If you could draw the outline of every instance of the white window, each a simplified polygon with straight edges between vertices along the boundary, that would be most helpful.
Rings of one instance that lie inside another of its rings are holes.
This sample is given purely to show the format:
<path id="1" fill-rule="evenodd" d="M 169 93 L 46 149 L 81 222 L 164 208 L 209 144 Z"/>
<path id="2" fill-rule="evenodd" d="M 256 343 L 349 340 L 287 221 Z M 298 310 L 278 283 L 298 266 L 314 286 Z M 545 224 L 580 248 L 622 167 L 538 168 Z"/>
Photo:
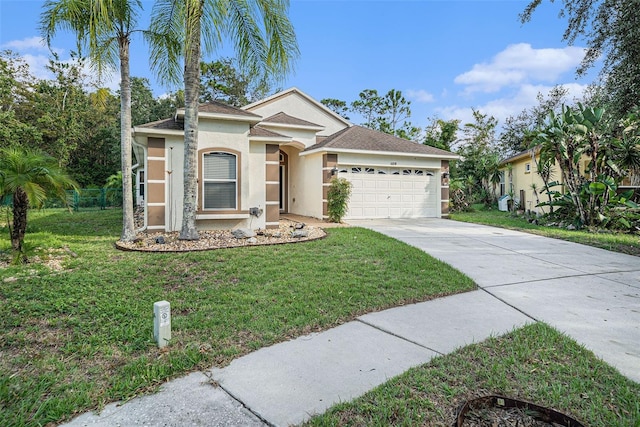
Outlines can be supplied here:
<path id="1" fill-rule="evenodd" d="M 212 152 L 204 154 L 203 159 L 203 209 L 207 210 L 228 209 L 237 209 L 237 156 L 233 154 L 224 152 Z"/>

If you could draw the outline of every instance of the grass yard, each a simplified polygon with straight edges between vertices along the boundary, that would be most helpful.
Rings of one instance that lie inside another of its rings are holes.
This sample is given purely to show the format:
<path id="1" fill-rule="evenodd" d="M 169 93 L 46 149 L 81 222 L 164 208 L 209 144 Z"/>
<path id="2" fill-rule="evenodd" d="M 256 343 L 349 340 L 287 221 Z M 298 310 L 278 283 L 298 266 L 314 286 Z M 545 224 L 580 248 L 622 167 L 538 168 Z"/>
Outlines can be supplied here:
<path id="1" fill-rule="evenodd" d="M 419 250 L 371 231 L 357 228 L 330 229 L 327 238 L 313 242 L 175 254 L 122 252 L 113 248 L 121 227 L 121 210 L 112 210 L 70 213 L 60 210 L 31 213 L 26 240 L 43 263 L 0 267 L 0 426 L 34 426 L 62 422 L 81 412 L 150 391 L 168 379 L 199 369 L 221 366 L 246 353 L 303 334 L 336 326 L 361 314 L 476 288 L 470 279 Z M 157 349 L 152 336 L 152 305 L 158 300 L 168 300 L 172 306 L 172 343 L 163 350 Z M 0 263 L 10 259 L 7 228 L 0 228 Z"/>
<path id="2" fill-rule="evenodd" d="M 524 327 L 500 338 L 493 338 L 481 343 L 465 347 L 451 354 L 433 359 L 429 364 L 413 369 L 373 390 L 352 402 L 338 405 L 308 422 L 306 426 L 431 426 L 452 427 L 457 409 L 467 400 L 489 394 L 499 394 L 531 401 L 563 412 L 592 427 L 640 427 L 640 384 L 630 381 L 572 340 L 543 324 L 538 323 Z"/>
<path id="3" fill-rule="evenodd" d="M 568 241 L 633 255 L 640 256 L 640 235 L 636 234 L 618 233 L 602 231 L 578 230 L 567 230 L 562 228 L 533 225 L 521 216 L 515 216 L 509 212 L 503 212 L 496 209 L 487 210 L 482 207 L 473 206 L 477 208 L 472 212 L 458 212 L 450 215 L 451 219 L 459 221 L 475 223 L 517 230 L 539 235 Z"/>

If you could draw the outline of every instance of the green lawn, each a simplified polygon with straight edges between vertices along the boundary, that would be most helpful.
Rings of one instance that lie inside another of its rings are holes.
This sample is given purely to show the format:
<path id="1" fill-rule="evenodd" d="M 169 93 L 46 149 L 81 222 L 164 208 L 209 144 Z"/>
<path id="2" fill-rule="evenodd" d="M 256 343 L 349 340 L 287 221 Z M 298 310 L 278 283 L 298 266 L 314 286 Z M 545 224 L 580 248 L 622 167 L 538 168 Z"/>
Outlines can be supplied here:
<path id="1" fill-rule="evenodd" d="M 527 400 L 567 413 L 588 426 L 597 427 L 640 427 L 640 385 L 625 378 L 612 368 L 598 359 L 590 352 L 548 326 L 539 323 L 524 327 L 500 338 L 493 338 L 481 343 L 465 347 L 451 354 L 434 359 L 428 364 L 411 370 L 371 391 L 352 402 L 337 405 L 322 415 L 312 419 L 306 426 L 452 426 L 457 409 L 468 399 L 488 394 L 498 394 Z"/>
<path id="2" fill-rule="evenodd" d="M 640 235 L 627 233 L 583 230 L 568 230 L 556 227 L 539 226 L 528 222 L 523 216 L 515 216 L 509 212 L 502 212 L 495 209 L 489 210 L 477 207 L 473 212 L 460 212 L 451 214 L 450 218 L 454 220 L 488 225 L 522 231 L 547 237 L 565 240 L 623 253 L 640 256 Z"/>
<path id="3" fill-rule="evenodd" d="M 336 326 L 364 313 L 476 288 L 472 280 L 417 249 L 374 232 L 358 228 L 330 229 L 326 239 L 289 245 L 253 247 L 177 254 L 122 252 L 114 248 L 121 222 L 121 210 L 69 213 L 58 209 L 30 214 L 27 241 L 42 260 L 57 261 L 61 255 L 63 270 L 52 270 L 41 263 L 0 267 L 0 426 L 33 426 L 66 420 L 77 413 L 152 390 L 167 379 L 194 370 L 224 365 L 247 352 L 306 333 Z M 152 337 L 152 302 L 168 299 L 172 306 L 172 342 L 168 348 L 157 350 Z M 8 230 L 0 227 L 0 262 L 9 258 Z"/>

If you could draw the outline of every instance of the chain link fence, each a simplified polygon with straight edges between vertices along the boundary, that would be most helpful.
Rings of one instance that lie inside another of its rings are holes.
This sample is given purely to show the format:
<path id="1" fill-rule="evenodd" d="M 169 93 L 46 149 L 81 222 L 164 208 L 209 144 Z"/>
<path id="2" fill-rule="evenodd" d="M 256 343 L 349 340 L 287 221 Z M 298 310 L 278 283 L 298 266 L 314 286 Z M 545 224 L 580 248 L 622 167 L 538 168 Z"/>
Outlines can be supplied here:
<path id="1" fill-rule="evenodd" d="M 46 201 L 44 208 L 53 208 L 70 207 L 75 211 L 96 209 L 102 210 L 107 208 L 122 207 L 122 189 L 118 188 L 87 188 L 83 189 L 66 191 L 66 204 L 62 201 L 56 198 L 51 198 Z M 12 206 L 12 198 L 9 194 L 0 200 L 0 206 Z"/>

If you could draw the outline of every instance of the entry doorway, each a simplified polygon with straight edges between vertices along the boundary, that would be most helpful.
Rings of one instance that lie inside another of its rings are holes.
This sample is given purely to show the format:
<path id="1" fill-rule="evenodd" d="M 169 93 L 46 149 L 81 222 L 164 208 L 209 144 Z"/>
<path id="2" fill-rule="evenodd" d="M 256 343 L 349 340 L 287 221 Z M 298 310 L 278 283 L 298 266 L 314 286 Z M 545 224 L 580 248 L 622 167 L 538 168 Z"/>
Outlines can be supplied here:
<path id="1" fill-rule="evenodd" d="M 280 150 L 279 155 L 279 207 L 280 213 L 288 213 L 288 156 L 284 151 Z"/>

